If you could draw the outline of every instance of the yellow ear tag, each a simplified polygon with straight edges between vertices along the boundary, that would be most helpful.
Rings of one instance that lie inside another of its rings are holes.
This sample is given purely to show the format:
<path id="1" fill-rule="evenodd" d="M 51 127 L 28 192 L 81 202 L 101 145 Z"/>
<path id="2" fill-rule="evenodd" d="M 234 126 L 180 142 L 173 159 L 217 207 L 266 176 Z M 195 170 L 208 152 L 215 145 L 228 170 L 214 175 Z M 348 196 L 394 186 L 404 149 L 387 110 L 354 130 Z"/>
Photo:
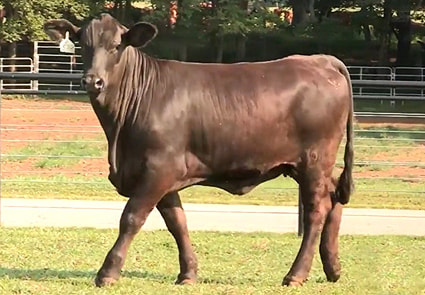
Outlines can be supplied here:
<path id="1" fill-rule="evenodd" d="M 75 46 L 73 42 L 69 39 L 69 32 L 67 31 L 64 39 L 60 42 L 59 46 L 60 48 L 60 52 L 62 52 L 74 54 L 75 52 Z"/>

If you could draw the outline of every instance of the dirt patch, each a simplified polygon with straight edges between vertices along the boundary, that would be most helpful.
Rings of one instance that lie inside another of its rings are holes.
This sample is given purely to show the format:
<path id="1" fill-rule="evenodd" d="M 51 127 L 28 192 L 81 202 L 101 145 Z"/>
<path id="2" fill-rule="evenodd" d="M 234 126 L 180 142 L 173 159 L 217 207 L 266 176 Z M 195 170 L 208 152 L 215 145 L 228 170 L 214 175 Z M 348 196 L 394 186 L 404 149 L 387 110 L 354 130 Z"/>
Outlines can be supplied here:
<path id="1" fill-rule="evenodd" d="M 103 159 L 98 159 L 80 160 L 78 163 L 64 167 L 40 168 L 37 164 L 39 159 L 31 158 L 19 161 L 6 161 L 2 162 L 1 172 L 2 178 L 12 178 L 17 176 L 28 177 L 33 177 L 37 176 L 44 177 L 65 176 L 70 177 L 76 177 L 80 176 L 87 177 L 99 177 L 107 176 L 109 172 L 109 166 L 106 157 Z"/>
<path id="2" fill-rule="evenodd" d="M 36 145 L 46 140 L 53 141 L 92 140 L 106 140 L 97 118 L 89 103 L 64 100 L 53 101 L 36 99 L 35 100 L 11 99 L 2 99 L 1 112 L 1 152 L 4 154 L 30 144 Z M 37 163 L 40 159 L 32 158 L 10 161 L 2 161 L 2 177 L 31 176 L 37 175 L 44 176 L 64 175 L 69 176 L 81 175 L 86 176 L 107 175 L 108 167 L 106 157 L 103 159 L 84 159 L 73 165 L 63 168 L 41 168 L 37 167 Z"/>
<path id="3" fill-rule="evenodd" d="M 425 169 L 417 167 L 412 167 L 398 166 L 396 167 L 392 167 L 381 170 L 375 171 L 370 170 L 366 171 L 359 172 L 355 172 L 353 177 L 356 178 L 374 178 L 372 177 L 381 178 L 393 177 L 398 178 L 413 178 L 411 179 L 420 178 L 425 178 Z"/>
<path id="4" fill-rule="evenodd" d="M 411 129 L 415 130 L 422 129 L 423 131 L 424 126 L 423 124 L 403 123 L 390 123 L 392 124 L 386 123 L 357 123 L 356 125 L 361 128 L 367 129 L 368 128 L 374 128 L 379 129 L 379 128 L 383 129 L 387 128 L 402 129 L 410 130 Z"/>
<path id="5" fill-rule="evenodd" d="M 27 145 L 30 142 L 35 142 L 38 140 L 66 140 L 80 138 L 89 139 L 102 138 L 103 132 L 94 113 L 89 103 L 66 101 L 61 100 L 56 102 L 40 100 L 23 100 L 17 99 L 11 100 L 7 99 L 2 101 L 1 112 L 1 122 L 2 130 L 1 134 L 2 148 L 2 153 Z"/>
<path id="6" fill-rule="evenodd" d="M 2 99 L 1 114 L 1 123 L 2 129 L 1 136 L 2 150 L 3 154 L 13 149 L 25 146 L 32 142 L 36 142 L 40 140 L 73 140 L 77 139 L 88 140 L 105 140 L 103 132 L 89 103 L 64 100 L 53 101 L 37 99 L 33 100 L 21 99 Z M 20 161 L 2 161 L 2 177 L 15 177 L 19 175 L 27 176 L 31 175 L 50 176 L 58 175 L 75 176 L 104 176 L 108 174 L 108 166 L 106 157 L 101 159 L 83 159 L 74 164 L 64 168 L 38 168 L 36 164 L 37 159 L 24 159 Z M 425 169 L 419 167 L 390 166 L 378 169 L 355 172 L 355 177 L 425 177 Z M 374 154 L 368 161 L 417 162 L 425 163 L 425 155 L 423 145 L 421 148 L 392 151 Z M 361 128 L 371 127 L 417 129 L 423 129 L 423 125 L 411 124 L 386 124 L 359 124 Z"/>
<path id="7" fill-rule="evenodd" d="M 383 152 L 377 153 L 371 156 L 369 160 L 374 161 L 387 161 L 396 162 L 415 162 L 419 163 L 420 162 L 425 163 L 425 152 L 424 145 L 421 145 L 416 148 L 402 149 L 398 149 L 391 151 L 387 152 Z"/>

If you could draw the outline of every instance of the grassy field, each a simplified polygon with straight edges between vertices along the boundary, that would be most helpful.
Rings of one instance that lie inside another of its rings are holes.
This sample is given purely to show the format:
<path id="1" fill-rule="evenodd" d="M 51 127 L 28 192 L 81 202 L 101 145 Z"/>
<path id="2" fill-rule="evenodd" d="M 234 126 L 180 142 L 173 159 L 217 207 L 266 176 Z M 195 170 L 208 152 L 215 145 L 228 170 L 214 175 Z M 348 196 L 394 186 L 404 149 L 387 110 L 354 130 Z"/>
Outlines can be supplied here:
<path id="1" fill-rule="evenodd" d="M 174 286 L 173 282 L 178 271 L 178 263 L 176 246 L 171 236 L 166 231 L 141 232 L 132 245 L 123 273 L 123 277 L 115 286 L 102 289 L 94 288 L 93 279 L 116 235 L 116 230 L 29 228 L 0 228 L 0 294 L 156 294 L 321 294 L 407 294 L 418 295 L 425 294 L 425 238 L 386 236 L 341 236 L 341 258 L 343 273 L 339 283 L 328 283 L 322 270 L 319 258 L 316 254 L 309 281 L 301 288 L 288 288 L 279 286 L 295 256 L 301 240 L 291 233 L 286 235 L 258 233 L 247 234 L 200 232 L 192 232 L 192 239 L 199 261 L 199 283 L 193 286 Z"/>
<path id="2" fill-rule="evenodd" d="M 4 143 L 2 150 L 2 196 L 10 198 L 51 198 L 105 200 L 124 200 L 115 191 L 107 179 L 108 170 L 106 156 L 107 146 L 102 132 L 98 129 L 99 133 L 76 135 L 65 133 L 67 142 L 54 142 Z M 356 192 L 348 206 L 354 207 L 425 209 L 425 128 L 419 125 L 407 127 L 388 125 L 371 125 L 365 126 L 357 125 L 355 140 L 355 163 L 354 174 L 356 186 Z M 263 184 L 247 195 L 241 196 L 234 196 L 219 189 L 196 186 L 182 191 L 183 202 L 235 204 L 289 205 L 297 205 L 297 187 L 293 180 L 281 177 Z M 357 101 L 356 110 L 384 111 L 391 106 L 386 103 L 382 105 L 368 102 Z M 421 106 L 414 102 L 408 102 L 398 107 L 397 111 L 423 111 Z M 60 97 L 50 97 L 49 106 L 57 109 L 74 107 L 70 102 L 55 105 L 54 101 L 60 101 Z M 13 113 L 11 120 L 23 120 L 23 124 L 33 124 L 27 113 Z M 61 125 L 83 124 L 84 120 L 76 120 L 80 115 L 75 115 L 70 122 L 50 122 L 48 124 L 57 123 L 56 130 Z M 38 139 L 47 140 L 63 139 L 60 135 L 47 133 Z M 338 168 L 335 175 L 339 175 L 343 153 L 342 146 L 338 155 Z M 88 99 L 84 96 L 76 96 L 74 100 L 80 102 L 79 106 L 89 107 L 84 103 L 80 104 Z M 28 101 L 32 103 L 31 107 L 38 107 L 38 102 L 23 99 L 16 102 Z M 22 139 L 34 133 L 18 134 Z M 87 125 L 94 125 L 98 122 L 91 120 Z M 62 116 L 51 119 L 63 120 Z"/>
<path id="3" fill-rule="evenodd" d="M 80 142 L 82 139 L 78 137 L 71 139 L 79 142 L 64 143 L 32 143 L 8 150 L 2 159 L 3 166 L 10 165 L 2 170 L 15 169 L 15 173 L 3 175 L 2 197 L 83 199 L 100 200 L 122 200 L 107 180 L 107 169 L 100 175 L 89 171 L 100 171 L 106 167 L 106 144 L 100 134 L 93 138 L 94 142 Z M 355 170 L 356 192 L 348 206 L 355 207 L 425 209 L 425 199 L 423 195 L 425 184 L 421 175 L 425 175 L 425 147 L 422 141 L 425 136 L 424 130 L 412 129 L 408 132 L 388 127 L 357 129 L 355 152 L 356 165 Z M 263 184 L 247 195 L 243 196 L 234 196 L 218 189 L 196 186 L 182 191 L 184 202 L 234 204 L 297 205 L 297 187 L 295 181 L 281 177 Z M 406 159 L 411 162 L 401 167 L 391 165 L 392 162 L 406 162 Z M 342 160 L 342 147 L 338 157 L 339 167 Z M 391 178 L 401 172 L 401 179 Z M 85 167 L 92 161 L 96 161 L 90 168 Z M 32 174 L 25 174 L 23 170 L 31 170 Z M 25 165 L 25 169 L 19 165 Z"/>
<path id="4" fill-rule="evenodd" d="M 365 112 L 369 111 L 376 112 L 393 112 L 404 113 L 402 112 L 411 113 L 425 113 L 425 106 L 421 100 L 413 101 L 398 101 L 393 105 L 389 100 L 382 102 L 382 104 L 380 100 L 366 100 L 356 99 L 354 102 L 354 108 L 356 112 Z"/>
<path id="5" fill-rule="evenodd" d="M 117 194 L 111 184 L 107 182 L 106 176 L 101 178 L 73 177 L 73 178 L 57 176 L 56 177 L 42 178 L 27 177 L 15 178 L 11 180 L 5 180 L 2 184 L 2 196 L 8 198 L 16 197 L 23 198 L 46 198 L 101 200 L 127 200 Z M 235 196 L 216 188 L 196 186 L 183 190 L 181 194 L 184 202 L 199 203 L 234 204 L 271 205 L 292 206 L 297 204 L 297 187 L 294 181 L 282 177 L 261 185 L 245 196 Z M 425 182 L 412 183 L 408 181 L 396 180 L 370 180 L 356 180 L 357 191 L 352 197 L 348 207 L 391 208 L 416 209 L 425 209 L 425 198 L 423 194 L 407 192 L 405 190 L 425 191 Z"/>

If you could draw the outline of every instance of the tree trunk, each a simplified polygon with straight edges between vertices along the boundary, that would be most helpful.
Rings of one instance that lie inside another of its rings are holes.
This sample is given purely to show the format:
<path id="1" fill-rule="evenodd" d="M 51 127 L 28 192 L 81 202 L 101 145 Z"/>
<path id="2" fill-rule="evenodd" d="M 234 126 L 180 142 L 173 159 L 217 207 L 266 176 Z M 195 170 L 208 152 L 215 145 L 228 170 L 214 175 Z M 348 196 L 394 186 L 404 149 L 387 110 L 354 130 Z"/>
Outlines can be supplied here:
<path id="1" fill-rule="evenodd" d="M 125 1 L 124 12 L 124 17 L 123 22 L 128 24 L 130 25 L 133 20 L 132 21 L 131 14 L 131 9 L 132 7 L 131 2 L 133 1 L 129 0 L 127 0 Z"/>
<path id="2" fill-rule="evenodd" d="M 9 44 L 9 52 L 8 57 L 14 59 L 12 58 L 16 58 L 16 49 L 17 45 L 16 42 L 13 42 Z M 9 66 L 8 68 L 10 72 L 14 72 L 16 71 L 15 62 L 14 60 L 10 60 Z"/>
<path id="3" fill-rule="evenodd" d="M 250 1 L 246 0 L 240 0 L 240 7 L 243 11 L 248 12 L 248 2 Z"/>
<path id="4" fill-rule="evenodd" d="M 267 49 L 267 41 L 265 37 L 262 37 L 261 40 L 261 59 L 264 60 L 268 60 L 270 58 L 267 54 L 268 50 Z"/>
<path id="5" fill-rule="evenodd" d="M 425 65 L 425 43 L 423 41 L 419 40 L 418 39 L 417 43 L 420 44 L 421 48 L 421 67 L 424 67 Z"/>
<path id="6" fill-rule="evenodd" d="M 371 32 L 368 24 L 363 24 L 362 26 L 362 30 L 364 34 L 365 40 L 368 43 L 370 43 L 372 39 L 371 36 Z"/>
<path id="7" fill-rule="evenodd" d="M 309 22 L 313 22 L 315 20 L 314 7 L 314 0 L 292 0 L 289 2 L 292 7 L 293 11 L 293 19 L 292 24 L 295 26 L 300 25 L 304 25 Z"/>
<path id="8" fill-rule="evenodd" d="M 244 61 L 244 60 L 246 56 L 246 41 L 247 41 L 246 37 L 245 37 L 241 35 L 237 39 L 237 51 L 236 60 L 239 61 Z"/>
<path id="9" fill-rule="evenodd" d="M 184 42 L 182 42 L 179 47 L 179 55 L 178 59 L 181 61 L 187 61 L 187 55 L 188 47 L 186 43 Z"/>
<path id="10" fill-rule="evenodd" d="M 398 40 L 397 47 L 397 58 L 396 62 L 397 66 L 405 66 L 409 65 L 409 61 L 412 35 L 411 32 L 411 24 L 410 11 L 403 12 L 399 12 L 398 17 L 392 22 L 392 26 L 395 34 Z"/>
<path id="11" fill-rule="evenodd" d="M 216 48 L 217 48 L 216 57 L 216 61 L 217 63 L 221 63 L 223 62 L 224 44 L 224 36 L 220 34 L 220 35 L 215 38 Z"/>
<path id="12" fill-rule="evenodd" d="M 368 18 L 365 18 L 361 25 L 361 28 L 364 35 L 365 39 L 366 42 L 370 43 L 372 38 L 370 29 L 369 25 Z M 362 5 L 360 13 L 361 11 L 361 13 L 366 10 L 367 10 L 367 7 L 363 6 Z"/>
<path id="13" fill-rule="evenodd" d="M 388 63 L 388 53 L 390 37 L 391 31 L 390 32 L 391 17 L 391 13 L 390 0 L 386 0 L 384 3 L 384 14 L 383 18 L 384 18 L 383 30 L 380 36 L 379 41 L 380 39 L 379 58 L 379 64 L 382 65 L 387 65 Z"/>
<path id="14" fill-rule="evenodd" d="M 123 0 L 115 0 L 114 2 L 114 6 L 113 11 L 117 20 L 118 20 L 122 23 L 126 21 L 126 12 L 127 0 L 125 0 L 125 2 L 124 4 Z M 131 1 L 130 4 L 131 6 Z"/>

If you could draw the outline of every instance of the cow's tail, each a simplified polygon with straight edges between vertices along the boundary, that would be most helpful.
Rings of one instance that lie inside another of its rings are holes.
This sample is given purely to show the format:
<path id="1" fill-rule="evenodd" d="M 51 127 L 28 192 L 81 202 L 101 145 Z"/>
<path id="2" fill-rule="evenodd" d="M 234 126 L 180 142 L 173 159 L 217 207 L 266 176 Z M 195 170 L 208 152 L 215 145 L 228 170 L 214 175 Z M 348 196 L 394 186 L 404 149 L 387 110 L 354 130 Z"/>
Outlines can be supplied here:
<path id="1" fill-rule="evenodd" d="M 346 126 L 346 142 L 344 154 L 344 167 L 342 172 L 339 178 L 337 183 L 335 192 L 336 200 L 340 202 L 341 204 L 345 204 L 349 202 L 350 196 L 354 190 L 354 183 L 352 175 L 354 155 L 353 146 L 354 133 L 353 128 L 354 115 L 353 114 L 353 94 L 351 81 L 349 73 L 347 68 L 343 62 L 335 58 L 334 64 L 345 77 L 349 88 L 349 111 Z"/>

